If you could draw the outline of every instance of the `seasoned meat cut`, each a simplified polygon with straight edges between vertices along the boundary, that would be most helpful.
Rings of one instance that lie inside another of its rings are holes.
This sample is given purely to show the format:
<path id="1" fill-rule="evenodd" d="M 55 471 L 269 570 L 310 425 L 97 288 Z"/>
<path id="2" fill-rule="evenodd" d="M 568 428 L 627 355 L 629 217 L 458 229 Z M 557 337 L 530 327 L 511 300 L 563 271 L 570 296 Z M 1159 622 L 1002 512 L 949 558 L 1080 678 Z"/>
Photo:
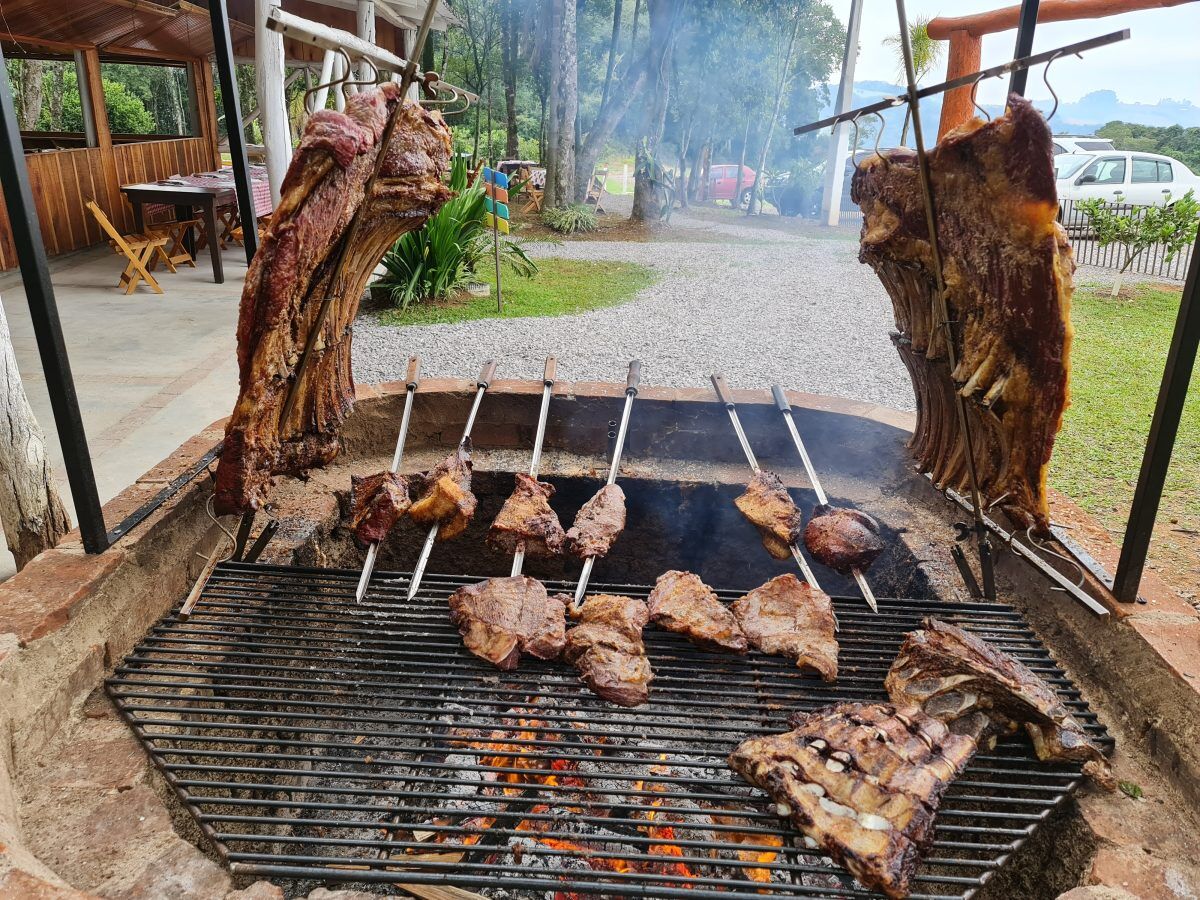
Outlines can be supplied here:
<path id="1" fill-rule="evenodd" d="M 565 658 L 576 666 L 585 684 L 600 697 L 623 706 L 633 707 L 647 702 L 653 673 L 645 651 L 642 633 L 650 615 L 644 602 L 629 597 L 599 594 L 587 598 L 579 615 L 579 623 L 567 632 Z"/>
<path id="2" fill-rule="evenodd" d="M 745 653 L 748 648 L 747 640 L 731 611 L 722 604 L 715 592 L 696 575 L 688 572 L 672 570 L 660 575 L 648 599 L 650 619 L 665 629 L 683 634 L 694 643 L 707 649 Z"/>
<path id="3" fill-rule="evenodd" d="M 1013 94 L 1008 113 L 985 124 L 978 118 L 947 135 L 928 155 L 947 304 L 958 365 L 951 372 L 944 325 L 934 317 L 936 282 L 915 153 L 902 148 L 868 158 L 854 175 L 851 195 L 864 211 L 860 258 L 874 269 L 893 301 L 896 330 L 892 338 L 913 381 L 918 419 L 910 446 L 922 471 L 930 474 L 934 483 L 965 492 L 969 484 L 966 443 L 955 409 L 956 393 L 966 399 L 980 488 L 986 505 L 997 504 L 1015 523 L 1048 535 L 1046 472 L 1068 398 L 1069 353 L 1072 336 L 1069 310 L 1074 263 L 1065 232 L 1059 224 L 1050 128 L 1029 102 Z"/>
<path id="4" fill-rule="evenodd" d="M 388 248 L 404 233 L 420 228 L 453 194 L 442 181 L 450 166 L 451 134 L 440 115 L 400 96 L 400 84 L 389 84 L 348 97 L 345 112 L 321 109 L 310 117 L 283 182 L 280 202 L 246 276 L 239 313 L 237 340 L 240 388 L 227 428 L 217 474 L 215 505 L 218 514 L 244 513 L 261 505 L 273 475 L 297 475 L 311 467 L 326 465 L 339 451 L 341 424 L 353 405 L 354 387 L 350 366 L 352 327 L 366 282 Z M 281 421 L 286 397 L 297 374 L 301 354 L 326 296 L 333 300 L 287 421 Z M 389 114 L 402 102 L 403 106 L 380 173 L 369 198 L 365 194 Z M 336 284 L 330 283 L 334 262 L 354 214 L 363 206 L 363 217 Z"/>
<path id="5" fill-rule="evenodd" d="M 401 475 L 389 471 L 362 477 L 352 475 L 351 527 L 356 537 L 365 545 L 382 541 L 411 505 L 407 480 Z"/>
<path id="6" fill-rule="evenodd" d="M 572 526 L 566 534 L 568 549 L 575 555 L 581 558 L 606 556 L 614 542 L 625 527 L 626 519 L 625 494 L 618 484 L 606 484 L 581 507 Z"/>
<path id="7" fill-rule="evenodd" d="M 751 646 L 766 654 L 784 656 L 795 660 L 800 668 L 813 668 L 827 683 L 836 680 L 838 648 L 832 604 L 828 596 L 789 573 L 775 578 L 731 604 L 730 609 Z"/>
<path id="8" fill-rule="evenodd" d="M 1072 760 L 1084 762 L 1084 771 L 1105 787 L 1116 788 L 1107 759 L 1087 735 L 1081 723 L 1073 717 L 1053 690 L 1024 664 L 964 630 L 934 618 L 926 618 L 922 629 L 909 633 L 886 678 L 885 685 L 892 702 L 918 705 L 928 714 L 948 724 L 954 731 L 967 733 L 981 741 L 991 741 L 999 734 L 1009 734 L 1023 728 L 1031 739 L 1037 757 L 1042 760 Z"/>
<path id="9" fill-rule="evenodd" d="M 763 545 L 774 558 L 787 559 L 791 553 L 790 546 L 800 539 L 802 524 L 802 513 L 795 505 L 778 475 L 761 469 L 754 474 L 745 492 L 735 500 L 735 504 L 745 517 L 759 529 Z"/>
<path id="10" fill-rule="evenodd" d="M 778 811 L 807 836 L 806 843 L 844 865 L 867 888 L 880 890 L 893 899 L 906 897 L 918 863 L 933 841 L 934 819 L 946 788 L 958 777 L 978 749 L 974 739 L 950 732 L 943 723 L 922 713 L 917 707 L 848 702 L 792 717 L 793 732 L 744 740 L 729 757 L 729 766 L 751 784 L 769 793 Z"/>
<path id="11" fill-rule="evenodd" d="M 565 645 L 565 603 L 561 596 L 548 597 L 545 587 L 537 580 L 526 575 L 492 579 L 459 588 L 449 599 L 452 621 L 459 629 L 468 650 L 504 670 L 515 669 L 523 652 L 543 659 L 557 659 Z"/>
<path id="12" fill-rule="evenodd" d="M 431 470 L 414 480 L 413 490 L 417 497 L 408 511 L 413 522 L 426 526 L 439 525 L 438 540 L 448 540 L 463 532 L 473 516 L 477 505 L 477 499 L 471 491 L 472 463 L 470 456 L 470 442 L 468 438 L 458 448 Z"/>
<path id="13" fill-rule="evenodd" d="M 873 517 L 854 509 L 835 507 L 823 504 L 816 507 L 803 535 L 805 545 L 817 560 L 831 569 L 846 574 L 855 569 L 866 570 L 886 547 L 879 535 L 879 524 Z"/>
<path id="14" fill-rule="evenodd" d="M 488 543 L 503 553 L 514 554 L 523 544 L 526 555 L 532 557 L 549 557 L 561 554 L 565 536 L 557 515 L 548 503 L 555 490 L 553 486 L 523 473 L 517 473 L 515 489 L 505 502 L 488 533 Z"/>

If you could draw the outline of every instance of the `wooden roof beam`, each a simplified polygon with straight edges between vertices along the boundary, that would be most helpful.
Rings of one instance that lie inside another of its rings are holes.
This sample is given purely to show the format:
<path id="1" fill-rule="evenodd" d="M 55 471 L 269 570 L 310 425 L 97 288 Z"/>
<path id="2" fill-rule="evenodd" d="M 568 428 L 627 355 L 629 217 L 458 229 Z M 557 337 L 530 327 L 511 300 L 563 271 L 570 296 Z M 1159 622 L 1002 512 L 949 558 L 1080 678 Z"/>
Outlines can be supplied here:
<path id="1" fill-rule="evenodd" d="M 1178 6 L 1195 0 L 1044 0 L 1039 5 L 1037 23 L 1042 23 L 1104 17 L 1123 13 Z M 1018 26 L 1021 6 L 1013 6 L 963 17 L 937 17 L 928 22 L 928 32 L 930 37 L 937 40 L 949 40 L 954 32 L 965 32 L 974 37 L 1013 29 Z"/>
<path id="2" fill-rule="evenodd" d="M 103 3 L 132 10 L 139 13 L 145 13 L 174 19 L 178 14 L 178 10 L 146 0 L 99 0 Z"/>

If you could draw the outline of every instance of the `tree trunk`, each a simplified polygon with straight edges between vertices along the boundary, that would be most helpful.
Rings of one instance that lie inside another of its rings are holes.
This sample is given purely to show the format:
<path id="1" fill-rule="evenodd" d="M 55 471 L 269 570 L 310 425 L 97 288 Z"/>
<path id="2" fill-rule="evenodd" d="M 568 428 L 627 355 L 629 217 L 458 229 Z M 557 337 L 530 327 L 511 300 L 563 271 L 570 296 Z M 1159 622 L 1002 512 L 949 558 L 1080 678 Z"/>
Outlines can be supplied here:
<path id="1" fill-rule="evenodd" d="M 676 185 L 676 195 L 681 208 L 688 208 L 687 171 L 687 159 L 690 146 L 693 127 L 690 119 L 685 129 L 681 124 L 681 130 L 679 142 L 679 167 Z"/>
<path id="2" fill-rule="evenodd" d="M 19 570 L 40 552 L 54 546 L 71 527 L 70 519 L 55 487 L 45 451 L 45 439 L 34 417 L 22 385 L 4 312 L 0 304 L 0 525 Z"/>
<path id="3" fill-rule="evenodd" d="M 623 0 L 614 0 L 613 22 L 606 66 L 606 73 L 601 97 L 600 110 L 604 109 L 607 105 L 617 52 L 620 34 L 623 5 Z"/>
<path id="4" fill-rule="evenodd" d="M 635 5 L 633 15 L 633 22 L 631 34 L 630 49 L 631 56 L 636 47 L 640 20 L 640 16 L 642 5 L 642 0 L 635 0 Z"/>
<path id="5" fill-rule="evenodd" d="M 647 79 L 646 67 L 643 60 L 626 71 L 609 105 L 601 109 L 594 124 L 578 151 L 576 162 L 576 202 L 582 202 L 586 193 L 587 182 L 598 161 L 599 156 L 615 130 L 636 100 L 641 99 Z"/>
<path id="6" fill-rule="evenodd" d="M 772 113 L 760 151 L 755 182 L 747 208 L 747 216 L 761 212 L 762 199 L 765 182 L 764 170 L 773 134 L 780 112 L 784 92 L 789 79 L 789 74 L 801 21 L 800 11 L 796 10 L 788 45 L 776 89 Z"/>
<path id="7" fill-rule="evenodd" d="M 65 63 L 61 62 L 52 63 L 51 74 L 52 89 L 49 99 L 50 131 L 63 131 L 63 102 L 65 91 Z"/>
<path id="8" fill-rule="evenodd" d="M 649 175 L 653 170 L 663 133 L 670 96 L 671 57 L 677 33 L 677 17 L 686 0 L 648 0 L 649 26 L 649 47 L 647 55 L 648 80 L 653 90 L 653 98 L 638 154 L 647 158 L 644 163 L 637 166 L 635 174 L 635 187 L 631 220 L 639 222 L 661 218 L 663 211 L 659 202 L 656 189 Z"/>
<path id="9" fill-rule="evenodd" d="M 27 59 L 19 61 L 20 77 L 19 89 L 21 101 L 20 122 L 20 130 L 35 130 L 40 116 L 43 94 L 43 86 L 44 64 L 42 60 Z"/>
<path id="10" fill-rule="evenodd" d="M 693 200 L 702 203 L 707 201 L 710 176 L 713 138 L 711 132 L 702 146 L 697 164 L 693 169 Z"/>
<path id="11" fill-rule="evenodd" d="M 740 154 L 733 197 L 730 202 L 735 209 L 740 207 L 741 195 L 743 186 L 745 166 L 752 119 L 752 115 L 748 110 L 747 114 Z"/>
<path id="12" fill-rule="evenodd" d="M 510 159 L 520 158 L 516 100 L 517 90 L 517 76 L 518 40 L 517 15 L 513 0 L 506 0 L 502 13 L 501 43 L 505 99 L 506 131 L 505 156 Z"/>
<path id="13" fill-rule="evenodd" d="M 555 11 L 552 17 L 551 44 L 557 52 L 557 58 L 551 59 L 551 78 L 548 145 L 551 152 L 547 173 L 545 192 L 545 205 L 549 207 L 562 207 L 572 202 L 575 195 L 575 128 L 578 102 L 577 83 L 576 30 L 576 0 L 551 0 Z"/>

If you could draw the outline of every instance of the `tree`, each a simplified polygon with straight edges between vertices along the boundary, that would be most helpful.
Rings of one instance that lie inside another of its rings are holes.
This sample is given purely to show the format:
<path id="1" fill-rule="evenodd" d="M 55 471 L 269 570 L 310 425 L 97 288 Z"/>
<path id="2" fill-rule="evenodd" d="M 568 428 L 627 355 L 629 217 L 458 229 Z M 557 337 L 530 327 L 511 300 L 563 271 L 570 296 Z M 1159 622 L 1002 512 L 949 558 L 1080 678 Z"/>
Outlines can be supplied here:
<path id="1" fill-rule="evenodd" d="M 649 33 L 649 44 L 646 57 L 647 81 L 651 91 L 651 102 L 645 105 L 645 118 L 635 164 L 635 187 L 631 220 L 643 222 L 660 217 L 662 213 L 656 171 L 662 166 L 658 160 L 659 145 L 662 140 L 670 94 L 670 84 L 672 53 L 679 33 L 679 20 L 689 0 L 647 0 Z"/>
<path id="2" fill-rule="evenodd" d="M 42 109 L 44 62 L 36 59 L 12 60 L 19 66 L 19 78 L 9 80 L 18 85 L 20 101 L 20 130 L 32 130 L 36 128 Z"/>
<path id="3" fill-rule="evenodd" d="M 766 134 L 762 143 L 756 171 L 760 173 L 764 172 L 767 155 L 779 115 L 784 91 L 791 77 L 792 60 L 801 21 L 800 10 L 796 9 L 793 14 L 793 22 L 783 62 L 780 68 L 772 112 L 768 121 Z M 747 215 L 754 215 L 761 206 L 761 200 L 766 178 L 761 176 L 755 180 L 754 188 L 747 206 Z"/>
<path id="4" fill-rule="evenodd" d="M 927 30 L 931 17 L 915 17 L 908 25 L 909 37 L 915 81 L 918 83 L 940 63 L 945 52 L 946 43 L 931 38 Z M 907 83 L 907 74 L 903 50 L 903 43 L 899 34 L 884 37 L 884 45 L 892 48 L 897 55 L 899 63 L 899 79 L 901 83 Z M 906 142 L 912 109 L 907 107 L 901 137 L 901 146 Z"/>
<path id="5" fill-rule="evenodd" d="M 1118 297 L 1124 274 L 1136 259 L 1148 248 L 1160 245 L 1165 248 L 1165 261 L 1169 263 L 1178 252 L 1195 242 L 1200 211 L 1200 202 L 1196 201 L 1193 190 L 1189 190 L 1184 196 L 1168 206 L 1120 207 L 1108 204 L 1097 198 L 1081 201 L 1077 205 L 1088 217 L 1101 247 L 1119 243 L 1124 249 L 1123 260 L 1112 288 L 1111 296 Z"/>

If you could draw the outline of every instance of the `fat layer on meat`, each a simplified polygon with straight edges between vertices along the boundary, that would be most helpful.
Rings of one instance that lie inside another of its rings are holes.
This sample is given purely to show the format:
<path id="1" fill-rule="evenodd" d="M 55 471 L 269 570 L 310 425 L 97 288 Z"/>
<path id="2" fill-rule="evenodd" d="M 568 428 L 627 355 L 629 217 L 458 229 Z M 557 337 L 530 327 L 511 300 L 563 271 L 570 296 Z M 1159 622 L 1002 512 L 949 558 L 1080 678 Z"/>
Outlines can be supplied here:
<path id="1" fill-rule="evenodd" d="M 805 545 L 817 560 L 828 567 L 844 574 L 856 569 L 866 570 L 886 547 L 879 534 L 879 524 L 873 517 L 854 509 L 828 506 L 823 504 L 816 507 L 803 534 Z"/>
<path id="2" fill-rule="evenodd" d="M 472 465 L 470 454 L 470 443 L 468 439 L 430 471 L 415 479 L 414 490 L 418 496 L 408 511 L 409 517 L 416 523 L 428 526 L 439 525 L 438 540 L 448 540 L 462 533 L 468 527 L 477 505 L 477 499 L 471 491 Z"/>
<path id="3" fill-rule="evenodd" d="M 1069 712 L 1055 692 L 1024 664 L 960 628 L 934 618 L 926 618 L 921 629 L 908 634 L 886 678 L 885 685 L 892 702 L 918 705 L 928 714 L 949 724 L 953 730 L 971 734 L 982 741 L 1024 728 L 1031 740 L 1039 760 L 1071 760 L 1084 762 L 1084 771 L 1108 789 L 1116 787 L 1107 759 L 1088 736 L 1081 723 Z"/>
<path id="4" fill-rule="evenodd" d="M 513 554 L 522 546 L 528 557 L 551 557 L 561 554 L 565 536 L 557 515 L 550 506 L 549 499 L 554 493 L 554 487 L 523 473 L 517 473 L 515 489 L 507 499 L 489 530 L 488 543 L 502 553 Z"/>
<path id="5" fill-rule="evenodd" d="M 643 641 L 643 630 L 648 621 L 649 611 L 642 601 L 622 596 L 598 594 L 587 598 L 578 617 L 580 623 L 568 631 L 564 657 L 578 668 L 583 682 L 597 695 L 619 705 L 633 707 L 647 702 L 653 674 Z"/>
<path id="6" fill-rule="evenodd" d="M 548 598 L 546 588 L 537 580 L 526 575 L 492 579 L 459 588 L 449 599 L 451 620 L 460 630 L 466 647 L 474 654 L 505 670 L 515 669 L 523 652 L 545 659 L 558 658 L 565 645 L 565 604 L 560 594 Z"/>
<path id="7" fill-rule="evenodd" d="M 568 550 L 579 558 L 596 557 L 601 558 L 607 555 L 612 545 L 625 527 L 626 521 L 625 494 L 618 484 L 607 484 L 599 489 L 580 509 L 572 526 L 566 534 Z"/>
<path id="8" fill-rule="evenodd" d="M 772 472 L 761 470 L 754 474 L 745 492 L 733 501 L 739 510 L 760 532 L 763 545 L 772 556 L 778 559 L 787 559 L 791 554 L 790 546 L 800 540 L 802 524 L 802 513 L 796 506 L 780 478 Z"/>
<path id="9" fill-rule="evenodd" d="M 365 545 L 382 541 L 411 505 L 407 480 L 401 475 L 389 471 L 361 477 L 352 475 L 351 527 L 357 539 Z"/>
<path id="10" fill-rule="evenodd" d="M 648 599 L 650 619 L 665 629 L 683 634 L 692 642 L 707 649 L 745 653 L 748 648 L 748 643 L 734 615 L 719 599 L 714 591 L 693 573 L 673 570 L 660 575 Z"/>
<path id="11" fill-rule="evenodd" d="M 780 655 L 796 660 L 798 667 L 814 669 L 827 683 L 836 680 L 838 647 L 832 605 L 829 596 L 788 573 L 775 578 L 734 602 L 730 608 L 751 646 L 768 655 Z"/>
<path id="12" fill-rule="evenodd" d="M 766 791 L 776 803 L 776 808 L 818 848 L 843 864 L 863 885 L 895 898 L 905 897 L 921 857 L 932 841 L 934 817 L 945 789 L 963 770 L 978 748 L 974 738 L 949 732 L 945 725 L 914 706 L 898 707 L 888 704 L 844 703 L 793 717 L 791 733 L 747 739 L 728 757 L 731 768 L 753 785 Z"/>

